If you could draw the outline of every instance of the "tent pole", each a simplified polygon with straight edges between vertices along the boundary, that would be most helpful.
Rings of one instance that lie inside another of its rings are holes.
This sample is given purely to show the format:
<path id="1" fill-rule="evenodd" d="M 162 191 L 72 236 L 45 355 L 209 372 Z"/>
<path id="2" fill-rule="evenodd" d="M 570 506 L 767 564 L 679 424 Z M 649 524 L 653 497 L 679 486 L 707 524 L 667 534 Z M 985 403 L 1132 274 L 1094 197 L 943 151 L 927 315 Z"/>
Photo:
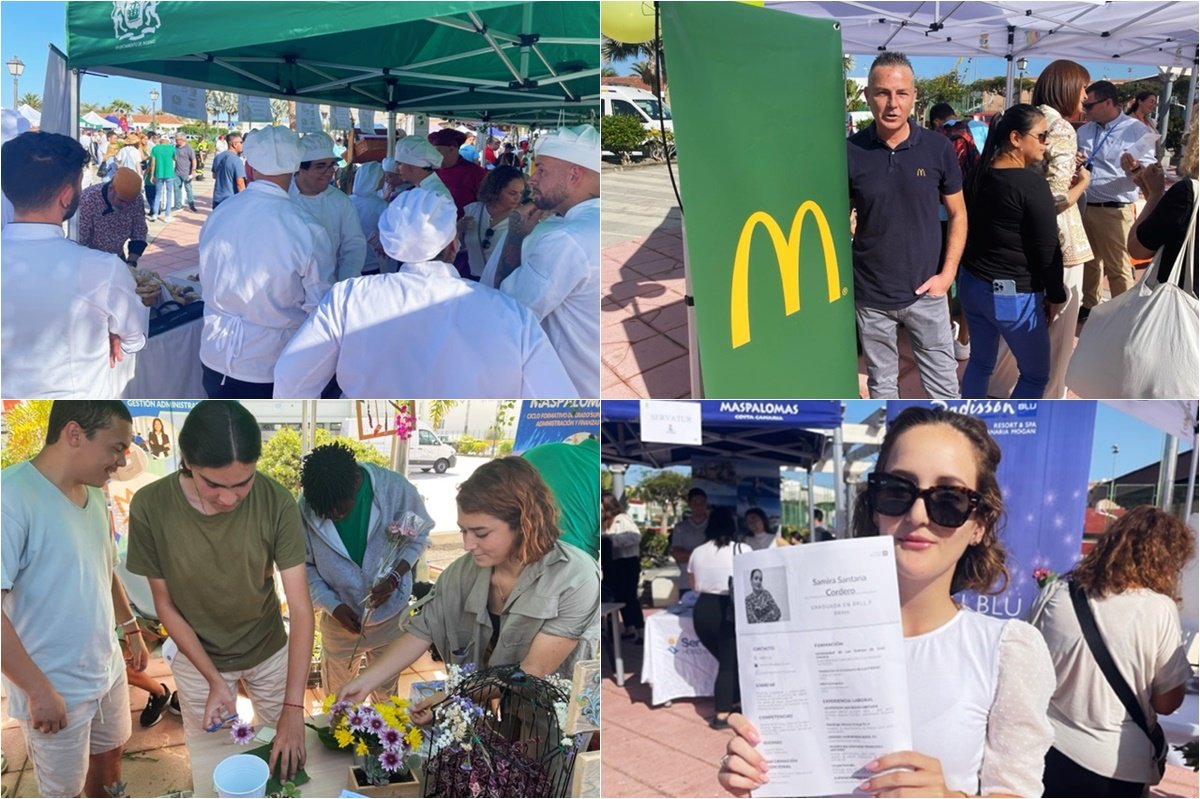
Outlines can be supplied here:
<path id="1" fill-rule="evenodd" d="M 686 219 L 681 219 L 681 227 L 684 261 L 685 293 L 685 308 L 688 327 L 688 354 L 690 385 L 690 398 L 699 399 L 705 396 L 703 391 L 698 339 L 692 286 L 690 261 L 688 257 L 688 248 L 686 232 Z"/>
<path id="2" fill-rule="evenodd" d="M 1200 63 L 1200 47 L 1197 47 L 1193 57 L 1186 102 L 1184 112 L 1184 130 L 1186 131 L 1190 129 L 1194 106 L 1196 101 L 1197 64 Z"/>
<path id="3" fill-rule="evenodd" d="M 810 465 L 807 470 L 807 521 L 809 533 L 809 543 L 815 543 L 814 492 L 814 479 L 812 466 Z"/>
<path id="4" fill-rule="evenodd" d="M 1160 463 L 1158 483 L 1156 490 L 1157 498 L 1156 506 L 1163 510 L 1170 511 L 1176 472 L 1176 466 L 1178 458 L 1178 439 L 1170 434 L 1164 436 L 1164 442 L 1162 459 Z"/>
<path id="5" fill-rule="evenodd" d="M 836 522 L 834 534 L 836 538 L 848 538 L 848 526 L 846 516 L 846 490 L 843 461 L 843 431 L 840 423 L 834 430 L 833 466 L 834 476 L 834 489 Z"/>
<path id="6" fill-rule="evenodd" d="M 1005 92 L 1005 110 L 1012 104 L 1014 74 L 1014 57 L 1013 52 L 1014 48 L 1015 26 L 1008 26 L 1007 29 L 1006 75 Z"/>
<path id="7" fill-rule="evenodd" d="M 1164 86 L 1162 95 L 1159 97 L 1160 102 L 1159 107 L 1163 109 L 1159 121 L 1160 127 L 1159 131 L 1161 140 L 1165 140 L 1167 133 L 1169 121 L 1172 109 L 1172 97 L 1174 88 L 1175 76 L 1172 70 L 1168 69 L 1162 73 L 1162 78 Z"/>
<path id="8" fill-rule="evenodd" d="M 1197 443 L 1194 441 L 1189 466 L 1189 471 L 1185 501 L 1181 518 L 1186 519 L 1191 515 L 1191 511 L 1195 496 L 1197 472 Z"/>
<path id="9" fill-rule="evenodd" d="M 396 113 L 393 109 L 388 111 L 387 134 L 387 152 L 389 157 L 394 156 L 396 139 Z"/>
<path id="10" fill-rule="evenodd" d="M 78 141 L 80 128 L 79 117 L 82 74 L 79 70 L 71 70 L 68 82 L 68 116 L 69 134 L 73 140 Z M 74 214 L 67 223 L 67 238 L 77 243 L 79 236 L 79 214 Z"/>

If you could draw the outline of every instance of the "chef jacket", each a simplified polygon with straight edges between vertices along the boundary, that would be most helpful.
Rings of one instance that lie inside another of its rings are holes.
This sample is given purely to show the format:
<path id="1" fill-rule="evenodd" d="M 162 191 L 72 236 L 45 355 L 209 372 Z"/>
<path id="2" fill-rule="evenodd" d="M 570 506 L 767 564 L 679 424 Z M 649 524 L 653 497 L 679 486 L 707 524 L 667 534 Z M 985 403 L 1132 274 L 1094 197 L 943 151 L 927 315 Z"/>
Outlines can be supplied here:
<path id="1" fill-rule="evenodd" d="M 0 244 L 3 290 L 0 294 L 0 347 L 3 353 L 0 380 L 5 398 L 117 398 L 123 389 L 109 363 L 109 333 L 119 336 L 123 353 L 133 353 L 145 348 L 150 312 L 135 292 L 135 283 L 126 264 L 115 255 L 92 250 L 66 239 L 60 225 L 37 223 L 11 222 L 4 228 Z"/>
<path id="2" fill-rule="evenodd" d="M 454 398 L 569 398 L 578 396 L 561 363 L 532 313 L 498 291 L 461 279 L 453 265 L 438 261 L 406 264 L 398 273 L 361 277 L 336 284 L 286 347 L 274 372 L 274 393 L 279 398 L 318 397 L 333 375 L 347 397 L 410 396 Z"/>
<path id="3" fill-rule="evenodd" d="M 328 282 L 332 283 L 361 275 L 366 254 L 367 246 L 357 211 L 348 196 L 330 184 L 321 194 L 310 196 L 302 195 L 293 178 L 288 195 L 302 207 L 311 213 L 325 228 L 336 254 L 336 274 L 327 276 Z"/>
<path id="4" fill-rule="evenodd" d="M 581 397 L 595 398 L 600 396 L 599 358 L 600 339 L 598 314 L 600 278 L 600 199 L 593 198 L 576 204 L 562 216 L 543 220 L 536 228 L 537 234 L 522 242 L 521 264 L 501 283 L 500 290 L 530 308 L 541 322 Z"/>
<path id="5" fill-rule="evenodd" d="M 278 354 L 328 289 L 334 266 L 333 248 L 323 225 L 290 198 L 285 190 L 265 180 L 252 181 L 245 190 L 222 202 L 210 215 L 200 233 L 200 280 L 205 304 L 200 359 L 209 369 L 245 382 L 271 383 Z"/>

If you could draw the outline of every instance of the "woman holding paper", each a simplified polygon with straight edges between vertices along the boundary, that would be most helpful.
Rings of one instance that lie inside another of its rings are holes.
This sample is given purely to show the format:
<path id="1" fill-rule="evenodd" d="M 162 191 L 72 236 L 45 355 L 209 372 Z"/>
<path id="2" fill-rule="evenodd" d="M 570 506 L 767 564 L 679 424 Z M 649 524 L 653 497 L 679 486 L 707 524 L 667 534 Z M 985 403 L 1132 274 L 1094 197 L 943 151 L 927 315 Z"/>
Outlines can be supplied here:
<path id="1" fill-rule="evenodd" d="M 1041 796 L 1042 760 L 1054 737 L 1045 712 L 1056 681 L 1048 653 L 1039 633 L 1023 621 L 999 619 L 965 610 L 952 597 L 962 589 L 995 594 L 1008 585 L 1005 552 L 998 535 L 1005 509 L 996 474 L 1001 452 L 980 419 L 942 409 L 907 408 L 889 425 L 875 471 L 856 501 L 854 536 L 888 535 L 894 538 L 912 717 L 913 750 L 889 753 L 862 765 L 868 774 L 859 789 L 874 796 Z M 720 782 L 729 791 L 742 797 L 768 782 L 767 762 L 755 748 L 760 735 L 748 719 L 736 714 L 729 721 L 736 733 L 721 761 Z"/>

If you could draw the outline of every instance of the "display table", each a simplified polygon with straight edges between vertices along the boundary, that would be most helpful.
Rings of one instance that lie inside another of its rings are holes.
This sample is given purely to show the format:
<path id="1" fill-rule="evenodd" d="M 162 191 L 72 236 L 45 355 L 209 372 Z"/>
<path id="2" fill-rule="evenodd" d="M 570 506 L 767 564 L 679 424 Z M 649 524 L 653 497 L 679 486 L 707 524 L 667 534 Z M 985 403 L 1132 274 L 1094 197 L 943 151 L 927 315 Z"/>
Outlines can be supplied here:
<path id="1" fill-rule="evenodd" d="M 642 676 L 642 681 L 652 685 L 652 704 L 657 705 L 680 698 L 713 696 L 718 662 L 701 643 L 696 634 L 690 608 L 677 612 L 674 608 L 648 616 L 646 620 Z"/>
<path id="2" fill-rule="evenodd" d="M 144 349 L 133 355 L 128 355 L 116 366 L 118 384 L 126 386 L 121 393 L 122 399 L 203 399 L 206 395 L 203 386 L 199 350 L 204 321 L 200 317 L 150 336 Z"/>
<path id="3" fill-rule="evenodd" d="M 306 758 L 305 771 L 310 778 L 308 782 L 298 787 L 303 796 L 318 797 L 336 797 L 348 786 L 348 769 L 353 762 L 350 750 L 330 750 L 325 747 L 315 731 L 305 727 Z M 214 796 L 215 792 L 212 782 L 212 773 L 219 762 L 228 756 L 244 753 L 261 745 L 256 741 L 247 746 L 240 746 L 233 741 L 227 728 L 187 739 L 193 783 L 193 791 L 196 796 Z M 320 726 L 327 723 L 325 716 L 318 716 L 306 720 L 315 725 Z"/>

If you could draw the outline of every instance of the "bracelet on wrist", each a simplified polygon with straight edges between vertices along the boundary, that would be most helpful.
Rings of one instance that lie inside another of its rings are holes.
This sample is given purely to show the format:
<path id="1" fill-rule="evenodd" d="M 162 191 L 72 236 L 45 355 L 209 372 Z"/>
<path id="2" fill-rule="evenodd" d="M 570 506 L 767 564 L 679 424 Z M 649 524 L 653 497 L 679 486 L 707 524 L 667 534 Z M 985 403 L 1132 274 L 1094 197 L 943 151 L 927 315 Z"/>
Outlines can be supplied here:
<path id="1" fill-rule="evenodd" d="M 136 616 L 134 616 L 125 621 L 119 623 L 118 626 L 123 627 L 128 626 L 128 625 L 137 621 Z"/>
<path id="2" fill-rule="evenodd" d="M 281 704 L 286 707 L 291 707 L 299 709 L 302 711 L 306 710 L 302 704 L 286 702 L 286 701 Z"/>

